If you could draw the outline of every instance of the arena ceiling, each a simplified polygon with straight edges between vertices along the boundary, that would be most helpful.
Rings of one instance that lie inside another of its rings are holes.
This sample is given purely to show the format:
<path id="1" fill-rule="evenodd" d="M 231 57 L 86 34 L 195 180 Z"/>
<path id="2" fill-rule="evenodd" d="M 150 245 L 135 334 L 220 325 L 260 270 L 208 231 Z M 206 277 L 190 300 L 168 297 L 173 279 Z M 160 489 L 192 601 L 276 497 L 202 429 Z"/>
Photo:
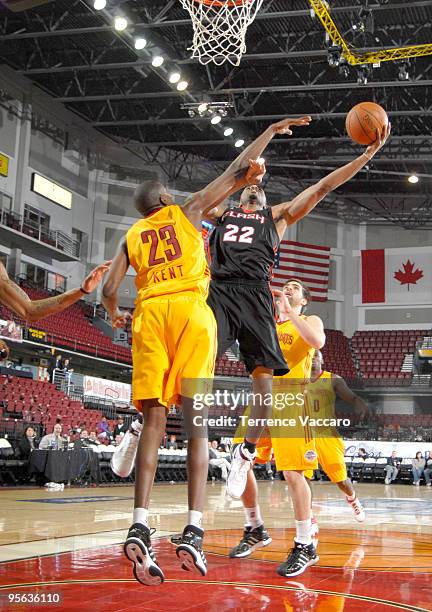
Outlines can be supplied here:
<path id="1" fill-rule="evenodd" d="M 200 65 L 188 49 L 192 38 L 191 20 L 178 0 L 129 0 L 118 2 L 108 0 L 105 9 L 96 11 L 91 0 L 1 0 L 11 8 L 1 11 L 0 53 L 3 62 L 17 70 L 105 134 L 149 162 L 168 152 L 170 178 L 174 179 L 190 166 L 201 168 L 200 176 L 206 179 L 232 160 L 237 151 L 233 142 L 240 137 L 247 143 L 270 123 L 288 115 L 312 114 L 314 120 L 309 128 L 297 130 L 292 138 L 280 137 L 273 141 L 266 154 L 269 173 L 268 188 L 275 193 L 291 191 L 295 194 L 333 168 L 350 160 L 361 150 L 347 138 L 344 127 L 345 114 L 357 102 L 374 99 L 388 110 L 392 124 L 392 139 L 366 170 L 319 207 L 349 221 L 390 222 L 407 227 L 432 227 L 431 169 L 432 119 L 432 54 L 381 62 L 379 66 L 369 65 L 366 84 L 361 66 L 331 66 L 328 36 L 309 0 L 266 0 L 247 34 L 247 50 L 239 67 Z M 333 21 L 349 47 L 359 53 L 432 44 L 432 2 L 423 0 L 335 0 L 328 2 Z M 208 117 L 190 117 L 184 105 L 205 101 L 228 103 L 228 114 L 217 127 L 211 125 Z M 168 79 L 176 69 L 189 84 L 182 93 Z M 113 17 L 122 14 L 129 20 L 127 29 L 118 33 L 113 27 Z M 133 47 L 136 37 L 148 40 L 144 49 L 138 51 Z M 166 58 L 161 68 L 151 66 L 155 54 Z M 408 182 L 407 177 L 414 172 L 420 179 L 416 185 Z M 224 137 L 223 128 L 233 127 L 233 136 Z"/>

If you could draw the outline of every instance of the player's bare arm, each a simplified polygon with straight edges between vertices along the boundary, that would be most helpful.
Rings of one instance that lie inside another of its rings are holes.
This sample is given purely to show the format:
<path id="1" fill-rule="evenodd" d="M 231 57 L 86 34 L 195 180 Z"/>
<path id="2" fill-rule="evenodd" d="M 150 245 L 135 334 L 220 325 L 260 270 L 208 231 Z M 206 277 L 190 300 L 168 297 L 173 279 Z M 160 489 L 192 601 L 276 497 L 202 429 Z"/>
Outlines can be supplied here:
<path id="1" fill-rule="evenodd" d="M 278 134 L 292 134 L 290 127 L 308 125 L 312 119 L 308 116 L 293 119 L 288 118 L 271 125 L 234 160 L 221 176 L 216 179 L 202 190 L 190 196 L 183 208 L 186 215 L 197 228 L 203 218 L 212 219 L 206 215 L 213 209 L 218 209 L 212 213 L 213 222 L 222 215 L 226 207 L 218 208 L 223 201 L 240 189 L 251 183 L 259 183 L 262 178 L 256 166 L 251 166 L 259 157 L 272 138 Z"/>
<path id="2" fill-rule="evenodd" d="M 335 374 L 332 374 L 332 385 L 335 392 L 341 399 L 348 403 L 352 405 L 356 412 L 360 414 L 363 419 L 369 412 L 368 407 L 364 400 L 357 395 L 351 390 L 349 388 L 343 378 Z"/>
<path id="3" fill-rule="evenodd" d="M 64 310 L 82 298 L 84 294 L 92 293 L 97 287 L 112 263 L 108 261 L 96 267 L 84 280 L 80 288 L 76 288 L 59 295 L 44 299 L 32 301 L 24 291 L 15 283 L 10 279 L 4 266 L 0 262 L 0 302 L 6 306 L 16 314 L 27 321 L 34 322 L 53 314 L 60 312 Z"/>
<path id="4" fill-rule="evenodd" d="M 113 328 L 123 328 L 132 317 L 129 312 L 120 310 L 118 304 L 118 289 L 126 274 L 130 264 L 128 255 L 126 238 L 124 238 L 119 245 L 117 252 L 113 260 L 102 291 L 102 303 L 108 314 L 111 320 Z"/>
<path id="5" fill-rule="evenodd" d="M 315 349 L 321 349 L 325 343 L 325 339 L 324 326 L 322 320 L 317 315 L 312 315 L 305 318 L 295 312 L 295 311 L 291 306 L 287 297 L 282 290 L 273 290 L 273 294 L 277 297 L 280 304 L 279 308 L 287 315 L 305 342 Z"/>
<path id="6" fill-rule="evenodd" d="M 287 226 L 296 223 L 312 211 L 324 197 L 354 177 L 364 166 L 368 164 L 373 157 L 384 145 L 390 135 L 391 128 L 391 124 L 388 124 L 374 143 L 368 146 L 362 154 L 351 162 L 339 168 L 320 180 L 319 182 L 303 191 L 289 202 L 283 203 L 272 207 L 272 213 L 280 239 L 282 238 Z"/>

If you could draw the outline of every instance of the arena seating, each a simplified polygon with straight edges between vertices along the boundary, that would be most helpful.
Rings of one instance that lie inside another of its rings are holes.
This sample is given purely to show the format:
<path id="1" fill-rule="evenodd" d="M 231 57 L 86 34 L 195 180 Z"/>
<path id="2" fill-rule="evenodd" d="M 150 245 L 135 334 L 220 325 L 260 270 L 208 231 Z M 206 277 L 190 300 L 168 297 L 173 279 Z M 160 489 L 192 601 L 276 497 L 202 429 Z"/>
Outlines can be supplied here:
<path id="1" fill-rule="evenodd" d="M 15 437 L 20 435 L 26 426 L 33 425 L 40 430 L 44 428 L 47 433 L 51 433 L 58 417 L 60 416 L 65 435 L 71 429 L 84 422 L 88 429 L 95 429 L 102 416 L 100 411 L 89 410 L 85 409 L 81 402 L 72 400 L 62 392 L 56 389 L 53 384 L 25 378 L 0 375 L 0 433 Z M 114 423 L 110 423 L 110 428 L 114 428 Z"/>
<path id="2" fill-rule="evenodd" d="M 352 348 L 359 365 L 362 377 L 367 380 L 369 385 L 380 384 L 383 380 L 387 385 L 390 381 L 402 385 L 410 382 L 413 372 L 401 372 L 405 354 L 414 352 L 417 341 L 422 339 L 425 334 L 423 330 L 397 331 L 359 331 L 355 333 L 351 341 Z"/>
<path id="3" fill-rule="evenodd" d="M 106 359 L 110 359 L 124 363 L 131 363 L 131 353 L 130 348 L 115 344 L 101 331 L 90 323 L 85 314 L 89 312 L 88 305 L 83 305 L 76 303 L 64 311 L 31 324 L 32 328 L 44 331 L 48 334 L 47 339 L 48 343 L 101 357 Z M 44 299 L 50 295 L 46 292 L 38 289 L 23 287 L 31 299 Z M 18 319 L 9 311 L 4 306 L 0 306 L 0 317 L 6 319 Z"/>
<path id="4" fill-rule="evenodd" d="M 324 361 L 324 367 L 325 369 L 348 379 L 352 379 L 357 376 L 355 366 L 353 361 L 348 339 L 341 331 L 327 329 L 325 330 L 326 338 L 326 343 L 322 350 Z"/>

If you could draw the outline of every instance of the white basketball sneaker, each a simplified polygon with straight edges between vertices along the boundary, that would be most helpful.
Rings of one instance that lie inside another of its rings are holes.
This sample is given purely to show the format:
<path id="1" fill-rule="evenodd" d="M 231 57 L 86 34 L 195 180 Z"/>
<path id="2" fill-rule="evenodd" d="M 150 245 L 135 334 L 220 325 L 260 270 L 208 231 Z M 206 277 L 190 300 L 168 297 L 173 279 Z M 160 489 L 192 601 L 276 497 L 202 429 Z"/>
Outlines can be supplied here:
<path id="1" fill-rule="evenodd" d="M 365 518 L 365 510 L 356 495 L 354 499 L 355 500 L 349 500 L 347 496 L 346 495 L 346 500 L 347 502 L 351 507 L 353 511 L 355 520 L 358 522 L 364 522 Z"/>
<path id="2" fill-rule="evenodd" d="M 251 454 L 243 444 L 238 444 L 234 449 L 232 453 L 230 470 L 228 476 L 226 484 L 226 494 L 233 498 L 240 498 L 246 487 L 248 470 L 251 469 L 256 453 Z"/>
<path id="3" fill-rule="evenodd" d="M 143 425 L 138 419 L 133 421 L 129 430 L 124 436 L 120 444 L 116 449 L 112 456 L 110 464 L 113 472 L 118 476 L 124 478 L 128 477 L 134 468 L 138 444 Z"/>

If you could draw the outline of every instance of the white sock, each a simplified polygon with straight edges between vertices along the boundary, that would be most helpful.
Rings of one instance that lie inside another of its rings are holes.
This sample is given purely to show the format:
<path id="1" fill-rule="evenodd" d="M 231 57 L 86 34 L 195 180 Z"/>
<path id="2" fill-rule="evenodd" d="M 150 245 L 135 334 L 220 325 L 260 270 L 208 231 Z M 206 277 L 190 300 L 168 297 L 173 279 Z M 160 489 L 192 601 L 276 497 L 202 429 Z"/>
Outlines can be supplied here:
<path id="1" fill-rule="evenodd" d="M 302 521 L 295 521 L 296 531 L 295 541 L 299 543 L 307 545 L 311 544 L 312 540 L 310 532 L 311 532 L 311 519 L 307 519 Z"/>
<path id="2" fill-rule="evenodd" d="M 202 529 L 202 521 L 203 513 L 195 510 L 189 510 L 188 513 L 188 525 L 192 525 L 201 529 Z"/>
<path id="3" fill-rule="evenodd" d="M 140 508 L 135 508 L 133 512 L 133 523 L 138 523 L 144 525 L 148 528 L 148 509 L 146 508 L 142 508 L 138 507 Z"/>
<path id="4" fill-rule="evenodd" d="M 251 508 L 244 508 L 245 516 L 246 517 L 245 526 L 250 526 L 253 528 L 259 527 L 259 526 L 263 525 L 263 520 L 261 516 L 259 504 L 255 507 Z"/>

